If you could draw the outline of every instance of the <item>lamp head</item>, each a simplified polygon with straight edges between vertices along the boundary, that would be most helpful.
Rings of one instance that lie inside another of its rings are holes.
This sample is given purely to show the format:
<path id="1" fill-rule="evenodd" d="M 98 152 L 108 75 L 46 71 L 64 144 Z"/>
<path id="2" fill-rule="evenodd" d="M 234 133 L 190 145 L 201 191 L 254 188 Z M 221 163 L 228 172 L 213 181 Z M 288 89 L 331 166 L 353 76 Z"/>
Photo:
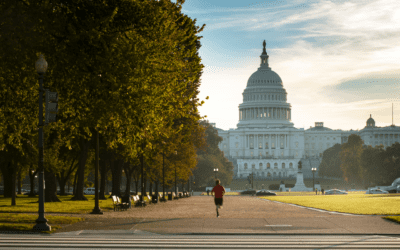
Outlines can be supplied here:
<path id="1" fill-rule="evenodd" d="M 46 60 L 45 60 L 43 55 L 41 54 L 40 54 L 38 59 L 35 64 L 35 68 L 37 72 L 38 73 L 40 74 L 44 74 L 47 70 L 48 64 Z"/>

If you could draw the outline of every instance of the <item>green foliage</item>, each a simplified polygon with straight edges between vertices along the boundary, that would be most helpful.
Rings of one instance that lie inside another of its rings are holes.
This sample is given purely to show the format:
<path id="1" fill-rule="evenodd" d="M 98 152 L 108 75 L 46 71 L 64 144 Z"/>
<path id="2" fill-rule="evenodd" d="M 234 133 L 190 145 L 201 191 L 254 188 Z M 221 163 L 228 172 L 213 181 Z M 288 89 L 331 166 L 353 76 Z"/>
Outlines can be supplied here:
<path id="1" fill-rule="evenodd" d="M 197 157 L 198 161 L 196 170 L 194 171 L 194 175 L 196 179 L 196 187 L 206 186 L 214 182 L 215 175 L 214 168 L 218 168 L 217 178 L 221 180 L 221 185 L 228 185 L 231 183 L 233 175 L 233 164 L 227 160 L 224 156 L 222 151 L 218 147 L 218 143 L 223 140 L 218 134 L 217 130 L 206 121 L 201 121 L 201 125 L 205 127 L 205 135 L 207 146 L 203 149 L 197 151 Z"/>
<path id="2" fill-rule="evenodd" d="M 332 147 L 327 149 L 323 152 L 323 155 L 321 163 L 319 167 L 319 175 L 322 176 L 340 178 L 344 177 L 343 176 L 343 172 L 341 168 L 340 169 L 341 163 L 339 155 L 339 154 L 341 150 L 341 146 L 340 144 L 336 144 Z"/>
<path id="3" fill-rule="evenodd" d="M 342 169 L 344 175 L 344 179 L 351 184 L 359 184 L 362 182 L 363 174 L 361 163 L 361 156 L 363 149 L 363 142 L 360 136 L 353 134 L 348 137 L 348 142 L 341 145 L 341 151 L 339 155 L 341 162 L 340 168 Z"/>

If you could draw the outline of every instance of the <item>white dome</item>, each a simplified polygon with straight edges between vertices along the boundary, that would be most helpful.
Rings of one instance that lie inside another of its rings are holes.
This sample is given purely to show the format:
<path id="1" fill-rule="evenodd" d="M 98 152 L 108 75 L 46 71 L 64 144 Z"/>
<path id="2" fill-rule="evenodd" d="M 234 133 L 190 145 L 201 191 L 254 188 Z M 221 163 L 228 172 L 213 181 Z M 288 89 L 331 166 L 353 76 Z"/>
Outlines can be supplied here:
<path id="1" fill-rule="evenodd" d="M 250 76 L 247 83 L 247 86 L 278 86 L 283 87 L 282 82 L 282 81 L 279 75 L 273 71 L 269 69 L 262 69 L 260 68 Z"/>

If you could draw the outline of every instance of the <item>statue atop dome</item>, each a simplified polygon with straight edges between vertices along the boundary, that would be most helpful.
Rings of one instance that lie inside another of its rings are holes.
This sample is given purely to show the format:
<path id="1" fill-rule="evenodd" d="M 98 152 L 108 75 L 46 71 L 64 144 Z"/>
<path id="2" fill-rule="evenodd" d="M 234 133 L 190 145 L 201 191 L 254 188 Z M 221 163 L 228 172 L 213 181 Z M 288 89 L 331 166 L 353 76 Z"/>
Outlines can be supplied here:
<path id="1" fill-rule="evenodd" d="M 264 39 L 263 44 L 263 53 L 261 54 L 267 54 L 266 51 L 266 43 Z"/>

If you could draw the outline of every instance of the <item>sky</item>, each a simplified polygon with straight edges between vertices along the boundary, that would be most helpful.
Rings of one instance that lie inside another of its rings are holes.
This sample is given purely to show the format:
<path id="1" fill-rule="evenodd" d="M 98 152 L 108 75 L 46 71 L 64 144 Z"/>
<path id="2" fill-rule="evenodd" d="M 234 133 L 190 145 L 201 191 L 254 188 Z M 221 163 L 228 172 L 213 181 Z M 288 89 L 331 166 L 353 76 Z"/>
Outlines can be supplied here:
<path id="1" fill-rule="evenodd" d="M 292 121 L 295 127 L 307 129 L 316 122 L 324 122 L 324 126 L 332 129 L 355 130 L 364 128 L 371 113 L 377 126 L 388 126 L 392 124 L 392 102 L 394 107 L 394 124 L 400 125 L 400 103 L 399 99 L 400 87 L 400 1 L 396 0 L 347 1 L 303 0 L 252 1 L 244 0 L 186 0 L 181 11 L 196 21 L 198 27 L 207 24 L 200 34 L 202 47 L 198 50 L 204 66 L 201 82 L 199 98 L 206 102 L 199 109 L 201 115 L 221 129 L 236 128 L 239 120 L 238 106 L 242 101 L 242 94 L 247 84 L 248 79 L 259 67 L 263 40 L 267 40 L 266 50 L 269 56 L 269 65 L 282 79 L 292 111 Z M 204 100 L 208 95 L 210 100 Z"/>

